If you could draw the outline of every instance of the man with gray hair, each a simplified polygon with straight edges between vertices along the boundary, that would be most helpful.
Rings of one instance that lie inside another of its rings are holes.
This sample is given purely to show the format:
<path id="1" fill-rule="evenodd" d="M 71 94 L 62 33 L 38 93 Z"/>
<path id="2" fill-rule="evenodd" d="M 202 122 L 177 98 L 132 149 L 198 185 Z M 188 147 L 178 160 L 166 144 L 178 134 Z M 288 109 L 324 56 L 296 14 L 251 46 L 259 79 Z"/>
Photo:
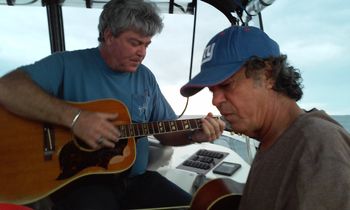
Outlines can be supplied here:
<path id="1" fill-rule="evenodd" d="M 74 135 L 94 150 L 114 148 L 121 136 L 121 132 L 111 121 L 118 120 L 118 113 L 95 112 L 81 109 L 66 102 L 88 102 L 107 98 L 116 99 L 124 103 L 128 109 L 133 123 L 144 123 L 156 121 L 176 120 L 177 116 L 164 97 L 152 72 L 142 64 L 147 48 L 155 34 L 161 32 L 163 25 L 162 20 L 154 4 L 140 0 L 112 0 L 105 5 L 100 17 L 99 26 L 99 46 L 95 48 L 56 53 L 32 64 L 24 66 L 0 78 L 0 103 L 10 111 L 21 116 L 70 128 Z M 164 207 L 184 205 L 189 205 L 192 196 L 156 172 L 147 171 L 148 157 L 148 137 L 142 136 L 136 140 L 136 159 L 130 169 L 117 175 L 91 175 L 82 177 L 55 192 L 51 196 L 55 209 L 62 209 L 81 210 L 85 209 L 108 210 Z M 209 113 L 206 118 L 202 118 L 202 129 L 194 131 L 171 132 L 154 135 L 163 145 L 183 145 L 194 142 L 212 141 L 220 136 L 224 127 L 224 122 L 215 118 Z"/>

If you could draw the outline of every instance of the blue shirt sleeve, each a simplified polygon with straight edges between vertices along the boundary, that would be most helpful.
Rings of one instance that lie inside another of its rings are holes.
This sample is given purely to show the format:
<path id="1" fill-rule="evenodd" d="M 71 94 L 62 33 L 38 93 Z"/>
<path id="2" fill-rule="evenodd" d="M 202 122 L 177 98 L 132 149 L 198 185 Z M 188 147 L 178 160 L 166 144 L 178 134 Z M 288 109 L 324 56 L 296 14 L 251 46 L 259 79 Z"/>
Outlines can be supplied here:
<path id="1" fill-rule="evenodd" d="M 31 77 L 33 81 L 37 84 L 43 89 L 50 94 L 57 96 L 59 93 L 60 88 L 62 84 L 62 80 L 64 71 L 64 64 L 62 56 L 60 56 L 60 53 L 56 53 L 42 59 L 30 65 L 19 67 L 24 71 Z"/>

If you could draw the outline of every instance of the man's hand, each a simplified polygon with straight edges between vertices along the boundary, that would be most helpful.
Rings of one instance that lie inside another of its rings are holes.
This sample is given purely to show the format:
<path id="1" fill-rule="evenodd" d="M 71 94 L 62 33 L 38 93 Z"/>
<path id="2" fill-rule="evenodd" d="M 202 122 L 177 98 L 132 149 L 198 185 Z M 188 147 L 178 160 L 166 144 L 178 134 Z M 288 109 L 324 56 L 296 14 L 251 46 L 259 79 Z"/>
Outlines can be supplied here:
<path id="1" fill-rule="evenodd" d="M 211 142 L 220 137 L 225 127 L 225 122 L 220 119 L 214 118 L 213 114 L 212 113 L 208 113 L 206 117 L 202 119 L 202 129 L 198 130 L 197 130 L 193 133 L 191 137 L 193 142 Z"/>
<path id="2" fill-rule="evenodd" d="M 115 144 L 118 140 L 120 136 L 120 132 L 112 122 L 117 119 L 118 115 L 119 114 L 103 113 L 84 111 L 82 111 L 73 128 L 72 129 L 73 133 L 93 149 L 98 149 L 103 147 L 114 148 Z"/>

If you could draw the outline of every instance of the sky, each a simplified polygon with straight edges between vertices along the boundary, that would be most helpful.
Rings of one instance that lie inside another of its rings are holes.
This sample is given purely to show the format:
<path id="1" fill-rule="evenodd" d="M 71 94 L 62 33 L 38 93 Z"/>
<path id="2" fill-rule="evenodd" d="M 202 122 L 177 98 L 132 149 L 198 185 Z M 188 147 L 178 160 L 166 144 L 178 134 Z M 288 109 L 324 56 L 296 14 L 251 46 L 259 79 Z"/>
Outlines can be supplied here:
<path id="1" fill-rule="evenodd" d="M 314 0 L 302 1 L 276 0 L 273 4 L 262 11 L 264 31 L 273 39 L 278 42 L 282 53 L 287 55 L 289 63 L 300 70 L 303 78 L 304 96 L 298 103 L 302 108 L 309 109 L 314 107 L 325 110 L 331 115 L 350 115 L 350 62 L 350 44 L 349 40 L 350 28 L 350 1 L 338 0 Z M 149 47 L 147 56 L 143 63 L 149 67 L 155 75 L 163 93 L 177 114 L 181 114 L 185 108 L 187 99 L 181 96 L 179 90 L 189 79 L 193 23 L 193 15 L 169 15 L 164 14 L 163 18 L 165 27 L 162 33 L 154 37 Z M 19 66 L 31 63 L 50 54 L 50 50 L 45 8 L 39 7 L 16 7 L 0 6 L 0 76 Z M 63 9 L 67 50 L 97 47 L 97 26 L 100 9 L 84 9 L 65 7 Z M 226 17 L 205 2 L 199 1 L 197 24 L 194 44 L 195 48 L 193 56 L 192 77 L 200 71 L 200 64 L 203 51 L 208 41 L 217 33 L 230 25 Z M 205 115 L 208 111 L 218 115 L 217 109 L 211 105 L 211 93 L 206 88 L 190 99 L 184 115 Z"/>

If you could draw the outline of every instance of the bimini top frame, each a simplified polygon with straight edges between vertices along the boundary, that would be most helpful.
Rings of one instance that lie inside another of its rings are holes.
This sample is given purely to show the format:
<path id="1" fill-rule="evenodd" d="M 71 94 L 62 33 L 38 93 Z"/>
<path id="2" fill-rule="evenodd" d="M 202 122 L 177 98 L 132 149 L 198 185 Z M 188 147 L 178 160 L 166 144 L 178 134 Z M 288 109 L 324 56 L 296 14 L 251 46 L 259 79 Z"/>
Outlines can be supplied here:
<path id="1" fill-rule="evenodd" d="M 51 52 L 65 51 L 65 41 L 63 21 L 62 6 L 81 7 L 90 9 L 97 8 L 102 8 L 109 1 L 97 0 L 0 0 L 0 5 L 17 6 L 39 6 L 46 7 L 47 11 L 48 24 L 51 48 Z M 271 5 L 275 0 L 201 0 L 213 6 L 225 15 L 232 25 L 246 25 L 253 15 L 259 15 L 261 10 L 265 7 Z M 159 7 L 162 13 L 175 14 L 173 13 L 196 14 L 197 0 L 150 0 L 153 2 Z M 245 20 L 242 19 L 245 14 Z"/>

